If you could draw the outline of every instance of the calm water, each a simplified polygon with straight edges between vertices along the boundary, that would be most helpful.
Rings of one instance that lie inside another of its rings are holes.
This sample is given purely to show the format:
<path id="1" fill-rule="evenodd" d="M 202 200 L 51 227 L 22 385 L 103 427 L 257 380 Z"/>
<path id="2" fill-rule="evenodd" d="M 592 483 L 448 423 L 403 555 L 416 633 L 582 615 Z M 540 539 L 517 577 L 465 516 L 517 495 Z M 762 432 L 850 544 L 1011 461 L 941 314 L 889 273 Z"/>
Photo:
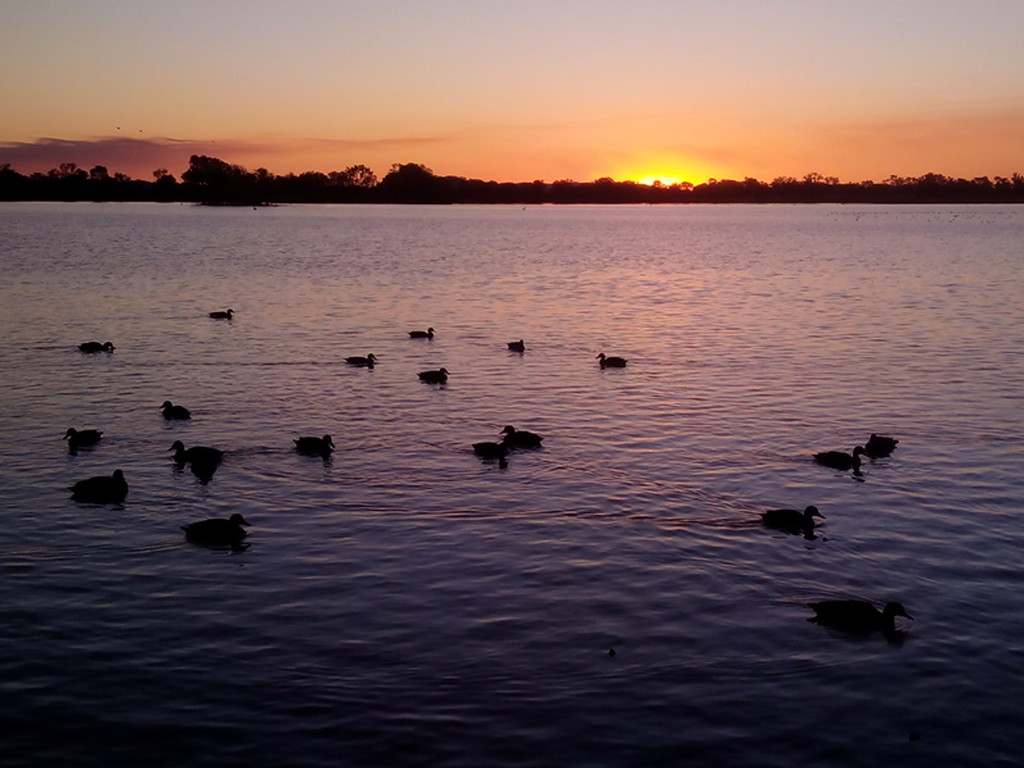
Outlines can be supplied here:
<path id="1" fill-rule="evenodd" d="M 1018 765 L 1024 721 L 1024 527 L 1021 516 L 1024 416 L 1024 207 L 346 208 L 206 209 L 174 205 L 6 204 L 0 207 L 2 330 L 0 688 L 4 765 L 572 766 Z M 848 635 L 808 622 L 807 601 L 838 597 L 902 601 L 913 616 L 901 641 Z M 180 524 L 236 512 L 252 522 L 248 550 L 234 553 L 185 543 Z M 814 465 L 811 451 L 852 448 L 874 431 L 901 438 L 894 456 L 867 464 L 861 478 Z M 543 450 L 513 454 L 506 470 L 475 458 L 470 443 L 495 439 L 505 423 L 545 435 Z M 812 541 L 762 528 L 760 510 L 816 504 L 827 518 Z M 123 506 L 70 501 L 69 484 L 122 467 L 132 490 Z M 225 449 L 228 456 L 209 484 L 173 468 L 168 449 L 173 440 Z M 331 462 L 295 454 L 292 438 L 330 433 L 339 447 Z M 68 427 L 103 429 L 101 444 L 70 455 L 60 438 Z M 191 423 L 164 423 L 158 407 L 167 398 L 193 409 Z M 419 383 L 417 371 L 445 366 L 452 374 L 445 388 Z M 600 371 L 598 352 L 628 357 L 627 369 Z M 115 354 L 81 355 L 76 344 L 114 341 Z M 377 355 L 375 370 L 347 367 L 345 355 Z M 437 328 L 431 341 L 409 340 L 407 330 Z M 209 320 L 207 312 L 231 306 L 233 322 Z M 505 342 L 522 337 L 526 354 L 508 353 Z"/>

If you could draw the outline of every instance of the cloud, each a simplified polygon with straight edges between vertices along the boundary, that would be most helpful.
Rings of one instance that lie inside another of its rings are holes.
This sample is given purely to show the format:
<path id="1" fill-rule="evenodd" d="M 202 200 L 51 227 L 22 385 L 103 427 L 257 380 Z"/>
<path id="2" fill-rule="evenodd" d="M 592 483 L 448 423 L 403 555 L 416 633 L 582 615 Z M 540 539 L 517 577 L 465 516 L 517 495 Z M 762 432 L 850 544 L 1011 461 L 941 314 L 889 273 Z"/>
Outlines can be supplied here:
<path id="1" fill-rule="evenodd" d="M 69 161 L 87 170 L 97 165 L 104 165 L 110 173 L 123 173 L 133 178 L 150 179 L 155 169 L 164 168 L 179 177 L 188 167 L 188 158 L 193 155 L 208 155 L 248 168 L 265 167 L 273 173 L 339 170 L 354 164 L 386 163 L 384 171 L 394 162 L 408 162 L 402 155 L 453 140 L 430 136 L 365 140 L 327 139 L 277 139 L 273 137 L 242 140 L 213 140 L 112 137 L 78 140 L 55 138 L 41 138 L 35 141 L 0 143 L 0 164 L 7 163 L 16 171 L 26 175 L 37 172 L 45 172 Z"/>
<path id="2" fill-rule="evenodd" d="M 821 158 L 836 158 L 855 181 L 865 178 L 887 178 L 890 174 L 916 176 L 930 172 L 965 178 L 980 176 L 1009 176 L 1024 169 L 1024 112 L 1016 110 L 971 113 L 950 111 L 942 114 L 825 126 L 808 141 L 809 151 Z M 863 176 L 854 176 L 856 168 L 862 169 Z"/>
<path id="3" fill-rule="evenodd" d="M 43 138 L 30 142 L 9 142 L 0 144 L 0 163 L 9 163 L 13 169 L 23 174 L 47 171 L 65 162 L 72 162 L 87 170 L 95 165 L 104 165 L 110 173 L 120 172 L 135 178 L 149 179 L 156 168 L 165 168 L 176 174 L 186 169 L 190 154 L 211 154 L 216 143 L 163 138 L 153 139 L 140 139 L 115 137 L 89 140 L 72 140 L 56 138 Z"/>

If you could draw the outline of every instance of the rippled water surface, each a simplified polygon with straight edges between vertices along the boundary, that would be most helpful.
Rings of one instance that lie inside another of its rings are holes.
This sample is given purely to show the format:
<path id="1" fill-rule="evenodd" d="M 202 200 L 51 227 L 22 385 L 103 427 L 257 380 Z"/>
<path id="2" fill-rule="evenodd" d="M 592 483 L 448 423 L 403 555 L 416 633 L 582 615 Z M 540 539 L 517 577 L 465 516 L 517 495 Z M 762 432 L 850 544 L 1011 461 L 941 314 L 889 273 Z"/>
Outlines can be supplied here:
<path id="1" fill-rule="evenodd" d="M 0 621 L 0 710 L 5 726 L 3 765 L 573 766 L 1018 765 L 1024 719 L 1024 533 L 1021 522 L 1024 410 L 1024 209 L 1011 207 L 289 207 L 255 210 L 146 205 L 8 204 L 0 206 L 3 408 L 0 424 Z M 848 635 L 807 621 L 809 601 L 842 597 L 902 601 L 913 618 L 898 637 Z M 875 431 L 900 437 L 893 456 L 866 463 L 861 477 L 815 465 L 812 451 L 854 448 Z M 237 512 L 252 523 L 244 552 L 188 544 L 179 525 Z M 474 457 L 471 443 L 496 439 L 506 423 L 544 435 L 543 449 L 512 453 L 506 469 Z M 71 502 L 69 484 L 122 468 L 132 490 L 121 506 Z M 826 515 L 814 539 L 764 529 L 760 510 L 814 504 Z M 223 448 L 227 458 L 208 483 L 172 464 L 172 441 Z M 292 438 L 330 433 L 338 447 L 331 460 L 295 454 Z M 61 438 L 68 427 L 103 429 L 99 445 L 70 454 Z M 193 409 L 191 422 L 164 422 L 158 406 L 169 399 Z M 78 342 L 110 339 L 114 354 L 80 354 Z M 418 370 L 448 368 L 447 386 L 420 383 Z M 600 352 L 629 358 L 626 369 L 599 369 Z M 344 357 L 375 353 L 373 370 L 345 365 Z M 407 331 L 431 326 L 434 339 L 410 340 Z M 523 338 L 525 354 L 508 352 L 506 342 Z M 206 317 L 231 306 L 232 322 Z"/>

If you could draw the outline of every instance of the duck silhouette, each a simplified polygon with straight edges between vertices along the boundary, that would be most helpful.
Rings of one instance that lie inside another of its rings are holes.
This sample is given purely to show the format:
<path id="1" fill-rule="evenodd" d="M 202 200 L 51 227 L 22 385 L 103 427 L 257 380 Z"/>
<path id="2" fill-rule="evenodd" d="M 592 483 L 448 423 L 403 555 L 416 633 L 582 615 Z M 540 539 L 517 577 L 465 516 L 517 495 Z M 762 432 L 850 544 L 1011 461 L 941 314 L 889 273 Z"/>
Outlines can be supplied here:
<path id="1" fill-rule="evenodd" d="M 68 446 L 70 451 L 74 452 L 78 447 L 94 445 L 99 442 L 102 436 L 102 431 L 92 429 L 78 430 L 74 428 L 69 428 L 66 432 L 63 439 L 68 440 Z"/>
<path id="2" fill-rule="evenodd" d="M 321 437 L 304 436 L 293 440 L 296 450 L 300 453 L 307 455 L 327 456 L 336 448 L 331 435 L 326 434 Z"/>
<path id="3" fill-rule="evenodd" d="M 508 449 L 503 443 L 489 442 L 479 442 L 472 445 L 474 453 L 480 458 L 486 461 L 497 461 L 498 465 L 501 469 L 506 469 L 508 465 L 507 457 Z"/>
<path id="4" fill-rule="evenodd" d="M 523 339 L 519 339 L 521 340 L 507 342 L 507 347 L 509 351 L 517 352 L 521 353 L 525 352 L 525 344 Z"/>
<path id="5" fill-rule="evenodd" d="M 434 327 L 430 327 L 425 331 L 416 330 L 408 332 L 411 339 L 412 338 L 422 338 L 431 339 L 434 337 L 435 331 Z"/>
<path id="6" fill-rule="evenodd" d="M 108 341 L 101 343 L 97 341 L 89 341 L 79 344 L 78 348 L 82 352 L 88 353 L 109 352 L 113 352 L 115 348 L 112 342 Z"/>
<path id="7" fill-rule="evenodd" d="M 602 352 L 597 357 L 599 364 L 602 369 L 609 367 L 616 368 L 621 368 L 626 366 L 627 360 L 621 357 L 613 356 L 607 356 Z"/>
<path id="8" fill-rule="evenodd" d="M 491 442 L 477 442 L 472 445 L 475 455 L 481 458 L 492 460 L 504 458 L 507 454 L 507 448 L 503 443 Z"/>
<path id="9" fill-rule="evenodd" d="M 791 509 L 779 509 L 767 510 L 761 514 L 763 524 L 768 527 L 790 533 L 800 533 L 810 537 L 815 526 L 814 517 L 825 518 L 815 506 L 808 506 L 802 511 Z"/>
<path id="10" fill-rule="evenodd" d="M 418 376 L 421 381 L 432 384 L 444 384 L 448 381 L 449 374 L 448 370 L 443 367 L 437 370 L 431 370 L 419 372 Z"/>
<path id="11" fill-rule="evenodd" d="M 101 476 L 93 477 L 76 482 L 70 489 L 72 493 L 71 498 L 76 501 L 101 504 L 114 503 L 122 503 L 127 495 L 129 489 L 122 470 L 117 468 L 110 476 Z"/>
<path id="12" fill-rule="evenodd" d="M 503 437 L 502 442 L 507 446 L 514 448 L 524 448 L 529 449 L 536 448 L 540 448 L 543 438 L 539 435 L 535 433 L 523 430 L 517 430 L 513 425 L 506 425 L 502 430 Z"/>
<path id="13" fill-rule="evenodd" d="M 896 632 L 895 620 L 897 616 L 913 619 L 900 602 L 890 602 L 880 611 L 867 601 L 851 599 L 845 600 L 829 600 L 807 604 L 816 614 L 808 620 L 846 631 L 863 633 L 880 630 L 889 633 Z"/>
<path id="14" fill-rule="evenodd" d="M 240 513 L 234 513 L 228 519 L 218 518 L 212 518 L 180 526 L 184 532 L 187 540 L 197 543 L 216 546 L 224 546 L 237 544 L 249 533 L 242 527 L 251 525 Z"/>
<path id="15" fill-rule="evenodd" d="M 864 447 L 864 451 L 867 456 L 872 459 L 882 458 L 890 456 L 897 446 L 899 440 L 889 436 L 878 435 L 872 432 Z"/>
<path id="16" fill-rule="evenodd" d="M 373 353 L 369 353 L 365 357 L 355 356 L 346 357 L 345 362 L 350 365 L 361 367 L 373 368 L 377 359 Z"/>
<path id="17" fill-rule="evenodd" d="M 191 414 L 189 410 L 183 406 L 179 405 L 174 405 L 170 400 L 165 400 L 161 407 L 164 419 L 169 420 L 187 420 L 191 418 Z"/>
<path id="18" fill-rule="evenodd" d="M 860 456 L 865 455 L 865 449 L 861 446 L 856 446 L 850 454 L 840 451 L 831 451 L 815 453 L 813 457 L 818 464 L 839 470 L 853 470 L 855 475 L 859 475 L 861 463 Z"/>
<path id="19" fill-rule="evenodd" d="M 181 440 L 175 440 L 169 450 L 174 451 L 173 461 L 178 464 L 192 463 L 216 467 L 223 460 L 224 452 L 219 449 L 203 446 L 194 446 L 186 450 Z"/>
<path id="20" fill-rule="evenodd" d="M 223 311 L 214 311 L 209 313 L 209 317 L 215 319 L 223 319 L 232 320 L 234 312 L 232 308 L 229 308 Z"/>

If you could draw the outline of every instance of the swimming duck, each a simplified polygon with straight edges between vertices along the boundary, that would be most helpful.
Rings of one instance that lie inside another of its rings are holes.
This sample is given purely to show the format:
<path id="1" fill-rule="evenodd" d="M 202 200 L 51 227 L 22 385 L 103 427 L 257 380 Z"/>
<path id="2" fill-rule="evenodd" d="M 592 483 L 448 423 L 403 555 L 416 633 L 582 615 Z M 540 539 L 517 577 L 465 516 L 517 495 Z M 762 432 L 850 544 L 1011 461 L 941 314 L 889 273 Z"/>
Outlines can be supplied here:
<path id="1" fill-rule="evenodd" d="M 176 439 L 169 450 L 174 451 L 173 461 L 178 464 L 192 463 L 208 468 L 215 468 L 223 460 L 224 452 L 218 449 L 204 446 L 195 446 L 186 450 L 182 442 Z"/>
<path id="2" fill-rule="evenodd" d="M 539 435 L 525 430 L 521 431 L 511 425 L 507 425 L 502 429 L 503 439 L 503 443 L 507 446 L 514 448 L 540 448 L 543 438 Z"/>
<path id="3" fill-rule="evenodd" d="M 865 444 L 864 449 L 866 455 L 873 459 L 889 457 L 900 441 L 892 437 L 879 435 L 872 433 L 869 439 Z"/>
<path id="4" fill-rule="evenodd" d="M 102 504 L 123 502 L 128 492 L 128 486 L 121 469 L 116 469 L 111 476 L 99 476 L 86 479 L 77 482 L 71 486 L 72 499 L 77 501 Z"/>
<path id="5" fill-rule="evenodd" d="M 627 360 L 621 357 L 614 356 L 608 357 L 602 352 L 597 356 L 601 369 L 608 367 L 621 368 L 626 366 Z"/>
<path id="6" fill-rule="evenodd" d="M 420 331 L 418 330 L 409 332 L 409 336 L 412 338 L 422 338 L 433 339 L 435 332 L 435 328 L 430 327 L 425 331 Z"/>
<path id="7" fill-rule="evenodd" d="M 355 356 L 346 357 L 345 362 L 348 364 L 355 366 L 373 368 L 375 364 L 376 358 L 373 353 L 369 353 L 365 357 Z"/>
<path id="8" fill-rule="evenodd" d="M 77 430 L 74 428 L 69 428 L 66 433 L 63 439 L 68 440 L 69 449 L 73 451 L 78 447 L 96 444 L 101 439 L 102 431 L 89 429 L 83 430 Z"/>
<path id="9" fill-rule="evenodd" d="M 857 600 L 830 600 L 808 604 L 817 614 L 808 620 L 851 632 L 867 632 L 879 630 L 889 633 L 895 633 L 895 617 L 899 616 L 912 619 L 900 602 L 888 602 L 881 612 L 867 601 Z"/>
<path id="10" fill-rule="evenodd" d="M 860 474 L 860 465 L 861 467 L 860 455 L 865 455 L 865 449 L 861 446 L 857 446 L 853 450 L 851 455 L 841 451 L 834 451 L 820 452 L 813 455 L 814 460 L 818 463 L 825 466 L 840 470 L 853 470 L 854 474 Z"/>
<path id="11" fill-rule="evenodd" d="M 433 370 L 423 371 L 418 374 L 419 379 L 427 383 L 436 384 L 443 384 L 447 381 L 449 373 L 446 368 L 443 367 L 438 370 Z"/>
<path id="12" fill-rule="evenodd" d="M 180 526 L 185 533 L 186 539 L 193 542 L 211 545 L 230 545 L 241 541 L 248 533 L 242 526 L 250 525 L 240 513 L 234 513 L 228 519 L 218 518 L 212 518 Z"/>
<path id="13" fill-rule="evenodd" d="M 168 400 L 163 402 L 162 407 L 162 414 L 165 419 L 170 420 L 176 419 L 181 420 L 186 420 L 190 419 L 191 415 L 190 411 L 183 406 L 173 404 Z"/>
<path id="14" fill-rule="evenodd" d="M 79 344 L 79 350 L 86 353 L 113 352 L 115 348 L 113 344 L 109 341 L 102 343 L 95 341 L 90 341 Z"/>
<path id="15" fill-rule="evenodd" d="M 507 446 L 501 443 L 491 442 L 479 442 L 472 445 L 475 455 L 481 458 L 492 460 L 505 458 L 507 454 Z"/>
<path id="16" fill-rule="evenodd" d="M 509 351 L 517 352 L 522 353 L 525 351 L 525 344 L 523 339 L 519 339 L 521 340 L 507 342 L 507 347 Z"/>
<path id="17" fill-rule="evenodd" d="M 813 517 L 824 517 L 815 506 L 808 506 L 802 511 L 791 509 L 779 509 L 769 510 L 761 514 L 762 520 L 765 526 L 790 533 L 802 533 L 806 535 L 811 533 L 815 525 Z"/>
<path id="18" fill-rule="evenodd" d="M 224 311 L 214 311 L 209 313 L 209 317 L 215 319 L 224 319 L 231 320 L 234 314 L 233 309 L 229 308 Z"/>
<path id="19" fill-rule="evenodd" d="M 321 437 L 302 437 L 293 440 L 297 451 L 307 455 L 328 455 L 335 447 L 331 435 L 326 434 Z"/>

